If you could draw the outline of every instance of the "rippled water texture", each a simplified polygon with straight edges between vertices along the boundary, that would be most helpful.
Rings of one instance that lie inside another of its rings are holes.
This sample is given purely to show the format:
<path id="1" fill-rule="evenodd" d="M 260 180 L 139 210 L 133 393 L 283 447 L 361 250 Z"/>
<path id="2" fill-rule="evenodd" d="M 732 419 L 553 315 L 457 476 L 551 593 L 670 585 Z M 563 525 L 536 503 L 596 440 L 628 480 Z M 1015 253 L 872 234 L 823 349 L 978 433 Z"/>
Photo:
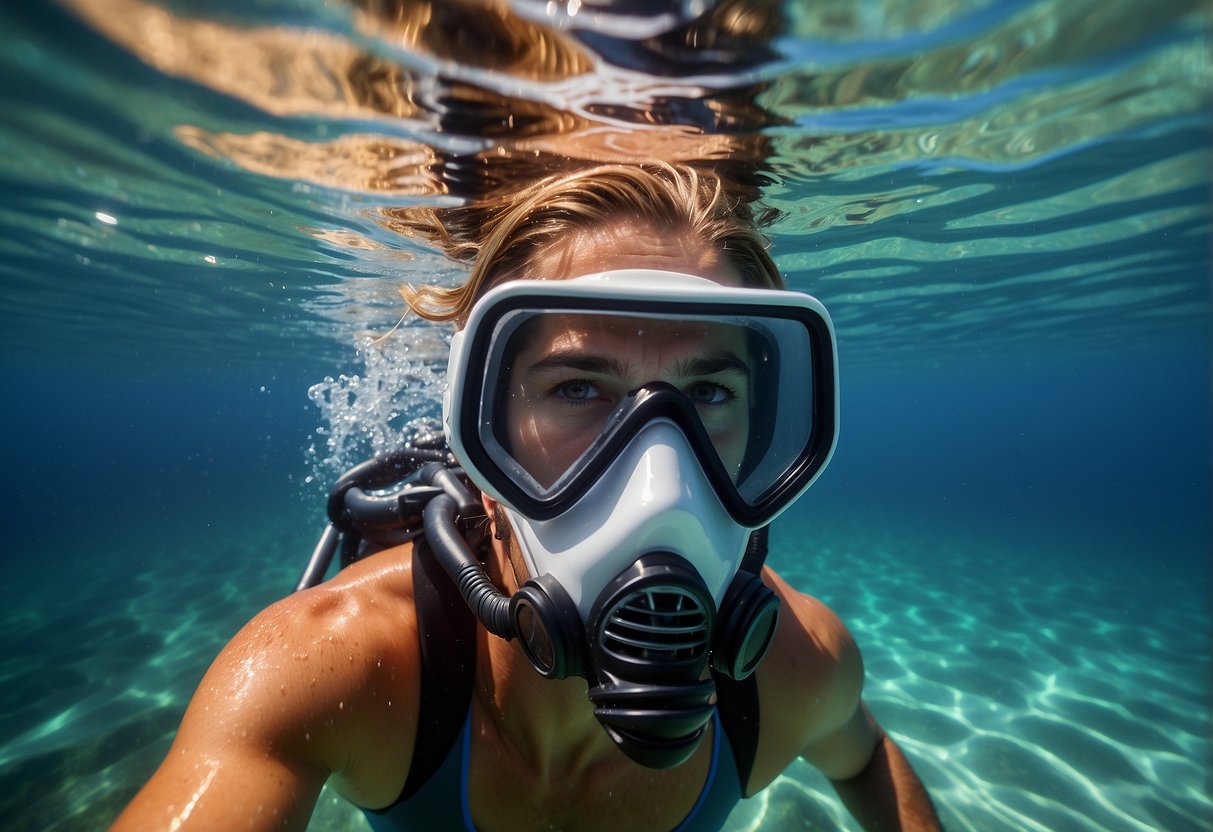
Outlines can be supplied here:
<path id="1" fill-rule="evenodd" d="M 107 309 L 131 307 L 169 349 L 200 352 L 174 335 L 200 314 L 252 323 L 203 351 L 235 362 L 253 352 L 290 353 L 310 334 L 336 338 L 339 357 L 372 308 L 389 327 L 399 307 L 388 275 L 421 274 L 450 282 L 459 273 L 392 228 L 401 206 L 442 205 L 504 191 L 539 172 L 594 161 L 664 158 L 727 163 L 742 179 L 765 182 L 765 202 L 784 213 L 772 228 L 779 262 L 793 285 L 812 289 L 833 309 L 852 363 L 978 346 L 990 350 L 1057 339 L 1110 343 L 1203 325 L 1204 287 L 1192 277 L 1207 260 L 1207 21 L 1199 3 L 857 3 L 765 4 L 697 27 L 598 12 L 594 4 L 519 3 L 513 12 L 471 14 L 460 4 L 365 2 L 351 6 L 296 3 L 150 5 L 139 0 L 79 0 L 68 14 L 21 2 L 6 12 L 5 227 L 5 274 L 21 298 L 5 301 L 19 324 L 8 340 L 55 334 L 64 352 L 109 335 Z M 84 307 L 83 319 L 62 327 L 63 306 Z"/>
<path id="2" fill-rule="evenodd" d="M 398 443 L 402 424 L 437 413 L 447 330 L 402 317 L 401 283 L 455 284 L 467 270 L 456 256 L 483 214 L 539 175 L 607 162 L 674 159 L 722 172 L 733 198 L 761 214 L 788 284 L 822 299 L 838 327 L 843 399 L 840 451 L 806 500 L 776 526 L 772 563 L 842 613 L 868 658 L 867 700 L 914 760 L 952 830 L 1183 830 L 1209 828 L 1209 527 L 1210 14 L 1206 3 L 1090 0 L 830 0 L 826 2 L 503 2 L 11 0 L 0 8 L 0 351 L 4 372 L 8 603 L 0 620 L 9 648 L 0 660 L 0 823 L 11 830 L 103 827 L 157 763 L 200 673 L 237 626 L 290 586 L 320 523 L 323 489 L 343 467 Z M 733 828 L 850 828 L 825 781 L 801 765 L 735 815 Z M 327 792 L 312 828 L 358 828 L 361 821 Z M 428 218 L 468 207 L 446 241 L 424 236 Z"/>

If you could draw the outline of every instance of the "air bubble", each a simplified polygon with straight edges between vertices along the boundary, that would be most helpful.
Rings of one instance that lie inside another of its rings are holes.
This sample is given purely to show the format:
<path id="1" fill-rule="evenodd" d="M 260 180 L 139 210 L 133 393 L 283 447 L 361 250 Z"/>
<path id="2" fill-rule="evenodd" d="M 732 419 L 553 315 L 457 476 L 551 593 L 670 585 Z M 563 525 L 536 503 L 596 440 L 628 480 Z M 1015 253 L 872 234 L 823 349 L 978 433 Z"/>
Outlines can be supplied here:
<path id="1" fill-rule="evenodd" d="M 328 376 L 308 390 L 308 397 L 320 411 L 324 424 L 315 428 L 307 454 L 313 472 L 306 484 L 330 483 L 358 462 L 400 449 L 420 422 L 439 418 L 445 385 L 446 341 L 431 324 L 426 327 L 400 328 L 389 338 L 377 341 L 369 336 L 359 343 L 359 355 L 366 364 L 361 372 Z"/>

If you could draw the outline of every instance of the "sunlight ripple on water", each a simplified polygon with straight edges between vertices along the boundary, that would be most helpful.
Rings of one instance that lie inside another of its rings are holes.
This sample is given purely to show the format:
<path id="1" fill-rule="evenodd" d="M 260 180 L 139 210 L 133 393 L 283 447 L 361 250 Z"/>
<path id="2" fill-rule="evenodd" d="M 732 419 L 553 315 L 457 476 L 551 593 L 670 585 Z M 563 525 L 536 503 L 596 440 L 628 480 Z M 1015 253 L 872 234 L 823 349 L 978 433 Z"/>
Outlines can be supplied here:
<path id="1" fill-rule="evenodd" d="M 739 156 L 758 154 L 765 202 L 782 212 L 771 228 L 777 259 L 793 286 L 818 293 L 835 314 L 848 362 L 932 361 L 981 335 L 985 346 L 1034 344 L 1054 320 L 1070 341 L 1094 347 L 1198 325 L 1193 305 L 1206 299 L 1191 264 L 1206 261 L 1209 66 L 1202 4 L 1107 2 L 856 3 L 756 5 L 751 27 L 695 50 L 669 36 L 696 4 L 664 3 L 644 24 L 597 4 L 518 4 L 515 15 L 484 16 L 478 32 L 504 50 L 469 49 L 451 33 L 464 24 L 453 12 L 437 31 L 419 33 L 395 21 L 393 5 L 366 0 L 351 6 L 297 3 L 166 8 L 137 0 L 68 3 L 80 18 L 52 22 L 66 33 L 63 52 L 38 39 L 39 17 L 19 4 L 11 28 L 22 44 L 0 56 L 7 77 L 27 79 L 38 95 L 11 85 L 0 139 L 11 149 L 0 163 L 8 279 L 24 290 L 2 301 L 17 324 L 3 336 L 24 343 L 34 336 L 65 352 L 98 342 L 117 354 L 136 346 L 109 333 L 115 308 L 140 317 L 143 337 L 159 339 L 165 354 L 209 362 L 306 355 L 351 362 L 363 330 L 390 328 L 402 311 L 394 287 L 404 280 L 457 281 L 460 272 L 396 229 L 398 208 L 453 205 L 568 162 L 651 159 L 657 139 L 663 156 L 734 165 Z M 180 331 L 196 318 L 252 322 L 208 343 L 181 339 Z M 31 282 L 29 265 L 54 257 L 54 277 Z M 66 327 L 61 313 L 82 294 L 91 299 Z M 97 38 L 91 26 L 115 44 L 103 50 L 70 48 Z M 1156 280 L 1178 288 L 1153 296 L 1138 290 Z M 1111 302 L 1120 314 L 1114 325 L 1099 311 Z M 48 98 L 74 103 L 61 110 L 43 107 Z M 1076 278 L 1098 268 L 1094 284 Z"/>

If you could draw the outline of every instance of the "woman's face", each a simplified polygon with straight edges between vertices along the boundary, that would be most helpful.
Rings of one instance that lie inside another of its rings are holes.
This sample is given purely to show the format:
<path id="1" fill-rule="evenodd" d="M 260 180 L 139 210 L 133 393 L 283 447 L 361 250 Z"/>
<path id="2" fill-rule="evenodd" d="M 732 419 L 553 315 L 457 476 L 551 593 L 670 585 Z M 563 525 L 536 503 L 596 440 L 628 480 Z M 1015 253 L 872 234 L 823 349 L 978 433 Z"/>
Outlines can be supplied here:
<path id="1" fill-rule="evenodd" d="M 743 331 L 723 324 L 658 321 L 614 316 L 569 315 L 558 319 L 545 319 L 526 334 L 525 343 L 514 358 L 509 380 L 510 396 L 506 409 L 507 433 L 513 455 L 542 486 L 551 486 L 599 434 L 606 419 L 623 397 L 645 383 L 666 382 L 681 392 L 694 405 L 727 471 L 736 475 L 745 452 L 751 398 L 748 346 Z M 595 272 L 628 268 L 662 269 L 704 276 L 724 284 L 737 285 L 741 282 L 735 268 L 702 242 L 679 235 L 661 235 L 626 225 L 587 233 L 556 250 L 545 252 L 535 259 L 531 277 L 565 279 Z"/>
<path id="2" fill-rule="evenodd" d="M 682 393 L 694 407 L 726 470 L 736 477 L 742 465 L 749 431 L 751 368 L 745 333 L 737 326 L 696 321 L 673 321 L 617 316 L 571 314 L 539 320 L 511 361 L 505 417 L 508 441 L 513 455 L 542 487 L 550 487 L 599 436 L 619 403 L 640 386 L 662 381 Z"/>

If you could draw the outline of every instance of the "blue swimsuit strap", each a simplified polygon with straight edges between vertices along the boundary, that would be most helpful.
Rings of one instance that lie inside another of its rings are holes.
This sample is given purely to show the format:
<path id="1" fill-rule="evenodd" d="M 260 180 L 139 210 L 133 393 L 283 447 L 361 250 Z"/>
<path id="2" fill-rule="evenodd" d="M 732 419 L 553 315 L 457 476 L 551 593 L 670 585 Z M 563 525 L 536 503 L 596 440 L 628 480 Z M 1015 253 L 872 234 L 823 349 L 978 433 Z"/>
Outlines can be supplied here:
<path id="1" fill-rule="evenodd" d="M 711 757 L 709 771 L 702 789 L 695 804 L 687 815 L 673 832 L 689 832 L 689 826 L 694 820 L 704 805 L 713 789 L 717 773 L 720 754 L 720 745 L 723 732 L 718 711 L 713 717 L 713 733 Z"/>

